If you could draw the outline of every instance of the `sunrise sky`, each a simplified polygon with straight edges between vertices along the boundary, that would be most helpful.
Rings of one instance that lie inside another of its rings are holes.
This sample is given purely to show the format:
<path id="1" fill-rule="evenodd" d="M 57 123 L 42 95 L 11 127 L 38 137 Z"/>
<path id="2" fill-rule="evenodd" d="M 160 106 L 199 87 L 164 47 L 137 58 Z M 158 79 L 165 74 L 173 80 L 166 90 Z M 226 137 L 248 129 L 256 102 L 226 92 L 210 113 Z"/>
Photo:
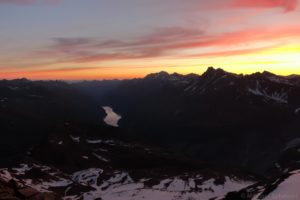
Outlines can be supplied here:
<path id="1" fill-rule="evenodd" d="M 208 66 L 220 67 L 230 72 L 243 73 L 249 73 L 265 70 L 284 75 L 291 74 L 300 74 L 300 8 L 298 0 L 0 0 L 0 78 L 8 79 L 25 77 L 31 79 L 65 79 L 69 80 L 88 79 L 104 79 L 141 77 L 149 73 L 161 71 L 176 72 L 186 74 L 191 72 L 202 74 Z"/>

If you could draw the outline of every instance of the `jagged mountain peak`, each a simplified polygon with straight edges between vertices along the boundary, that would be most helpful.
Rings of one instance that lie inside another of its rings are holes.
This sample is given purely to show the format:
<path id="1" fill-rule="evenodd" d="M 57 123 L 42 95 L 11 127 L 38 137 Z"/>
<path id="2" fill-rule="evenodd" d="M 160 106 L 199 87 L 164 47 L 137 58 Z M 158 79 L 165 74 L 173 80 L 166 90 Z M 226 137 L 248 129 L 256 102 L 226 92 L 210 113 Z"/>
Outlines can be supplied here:
<path id="1" fill-rule="evenodd" d="M 208 67 L 206 71 L 207 73 L 210 72 L 222 71 L 225 72 L 223 69 L 219 68 L 215 68 L 211 66 L 209 67 Z"/>
<path id="2" fill-rule="evenodd" d="M 237 74 L 226 71 L 224 69 L 220 68 L 216 68 L 211 66 L 212 67 L 208 67 L 206 71 L 201 75 L 193 73 L 187 74 L 186 75 L 175 72 L 173 73 L 169 73 L 165 71 L 162 71 L 155 73 L 148 74 L 145 78 L 148 79 L 159 79 L 172 80 L 184 78 L 190 79 L 188 78 L 198 78 L 196 77 L 210 78 L 215 77 L 213 78 L 218 78 L 226 76 L 235 77 L 243 77 L 260 78 L 269 79 L 270 81 L 277 82 L 284 82 L 287 84 L 289 79 L 299 79 L 300 75 L 281 76 L 268 71 L 258 72 L 246 75 L 241 74 Z M 288 83 L 291 84 L 293 83 Z"/>
<path id="3" fill-rule="evenodd" d="M 268 71 L 265 71 L 261 72 L 257 72 L 247 76 L 250 77 L 254 78 L 258 80 L 267 80 L 272 82 L 275 83 L 287 85 L 298 85 L 299 83 L 297 82 L 298 78 L 294 78 L 296 79 L 294 81 L 292 77 L 291 79 L 290 76 L 286 76 L 278 75 Z"/>
<path id="4" fill-rule="evenodd" d="M 205 76 L 208 75 L 220 74 L 224 74 L 227 73 L 227 72 L 220 68 L 208 67 L 206 71 L 206 73 L 205 71 L 203 75 Z"/>
<path id="5" fill-rule="evenodd" d="M 145 80 L 156 80 L 165 81 L 169 82 L 169 81 L 173 82 L 184 81 L 191 78 L 195 76 L 199 76 L 200 75 L 194 75 L 194 76 L 188 75 L 184 75 L 177 73 L 176 72 L 171 74 L 164 71 L 160 71 L 162 72 L 154 73 L 150 74 L 145 77 Z"/>
<path id="6" fill-rule="evenodd" d="M 160 78 L 164 78 L 169 76 L 170 74 L 168 72 L 164 71 L 161 71 L 157 73 L 153 73 L 149 74 L 145 77 L 146 79 L 149 78 L 154 78 L 155 79 Z"/>
<path id="7" fill-rule="evenodd" d="M 276 75 L 275 74 L 268 71 L 264 71 L 263 70 L 262 75 L 267 76 L 278 76 Z"/>
<path id="8" fill-rule="evenodd" d="M 229 72 L 226 71 L 221 68 L 208 67 L 208 69 L 200 76 L 203 78 L 210 81 L 214 80 L 218 80 L 226 78 L 227 80 L 232 81 L 231 79 L 241 77 L 243 77 L 243 75 L 241 75 Z"/>
<path id="9" fill-rule="evenodd" d="M 250 77 L 262 78 L 267 79 L 281 78 L 285 78 L 284 76 L 280 76 L 268 71 L 265 71 L 261 72 L 256 72 L 245 76 Z"/>
<path id="10" fill-rule="evenodd" d="M 224 70 L 220 68 L 208 67 L 208 69 L 201 75 L 200 75 L 193 73 L 187 74 L 185 75 L 175 72 L 171 74 L 165 71 L 161 71 L 157 73 L 152 73 L 146 76 L 145 79 L 168 79 L 172 80 L 184 78 L 190 79 L 189 78 L 205 77 L 220 76 L 231 74 L 232 73 L 227 72 Z"/>

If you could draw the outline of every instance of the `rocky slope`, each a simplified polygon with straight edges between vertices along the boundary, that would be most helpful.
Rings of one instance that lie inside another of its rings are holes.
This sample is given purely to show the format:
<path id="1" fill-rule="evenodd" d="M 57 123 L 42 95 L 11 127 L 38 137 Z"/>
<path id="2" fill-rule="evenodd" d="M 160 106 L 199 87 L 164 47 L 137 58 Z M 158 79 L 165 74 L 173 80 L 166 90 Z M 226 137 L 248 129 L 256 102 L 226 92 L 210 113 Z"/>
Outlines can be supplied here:
<path id="1" fill-rule="evenodd" d="M 65 124 L 65 125 L 54 130 L 45 141 L 28 152 L 28 156 L 24 158 L 20 165 L 10 168 L 4 168 L 0 170 L 0 178 L 7 181 L 15 181 L 44 194 L 55 194 L 55 198 L 62 199 L 102 199 L 106 200 L 119 199 L 163 199 L 167 200 L 180 199 L 207 199 L 224 196 L 229 192 L 239 190 L 253 183 L 256 179 L 250 176 L 246 176 L 239 172 L 229 171 L 225 171 L 221 169 L 215 169 L 202 163 L 187 159 L 181 156 L 167 153 L 158 148 L 154 148 L 141 144 L 127 141 L 129 139 L 122 139 L 119 130 L 111 127 L 105 127 L 97 126 L 93 127 L 84 125 Z"/>

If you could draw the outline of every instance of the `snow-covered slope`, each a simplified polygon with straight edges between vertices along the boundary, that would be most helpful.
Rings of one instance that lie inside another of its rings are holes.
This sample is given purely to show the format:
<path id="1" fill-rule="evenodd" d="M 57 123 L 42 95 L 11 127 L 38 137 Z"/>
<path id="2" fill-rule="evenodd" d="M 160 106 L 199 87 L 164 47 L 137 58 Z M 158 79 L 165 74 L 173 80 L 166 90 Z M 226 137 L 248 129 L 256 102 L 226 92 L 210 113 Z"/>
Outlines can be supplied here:
<path id="1" fill-rule="evenodd" d="M 299 139 L 295 139 L 286 144 L 286 146 L 283 150 L 280 158 L 277 163 L 275 163 L 274 167 L 269 170 L 268 176 L 264 179 L 257 182 L 239 191 L 230 193 L 226 195 L 226 200 L 238 199 L 245 200 L 296 200 L 300 199 L 300 192 L 299 188 L 300 182 L 300 148 Z"/>
<path id="2" fill-rule="evenodd" d="M 64 128 L 50 135 L 46 142 L 28 152 L 29 156 L 19 166 L 0 169 L 0 179 L 4 180 L 8 182 L 12 180 L 23 184 L 40 192 L 47 193 L 52 192 L 56 194 L 58 198 L 67 199 L 72 199 L 93 200 L 98 198 L 104 200 L 138 200 L 142 199 L 149 200 L 155 199 L 164 200 L 208 199 L 225 196 L 228 192 L 237 191 L 254 183 L 253 178 L 232 172 L 222 172 L 200 163 L 195 163 L 188 160 L 177 155 L 164 152 L 160 149 L 133 142 L 124 141 L 115 136 L 114 137 L 116 128 L 108 127 L 104 133 L 110 132 L 108 135 L 98 133 L 104 130 L 95 128 L 91 130 L 84 126 L 71 124 L 67 123 Z"/>
<path id="3" fill-rule="evenodd" d="M 299 188 L 300 184 L 300 170 L 293 172 L 290 173 L 291 175 L 277 186 L 276 189 L 266 196 L 264 199 L 265 200 L 282 199 L 280 200 L 289 199 L 300 199 L 300 192 Z"/>
<path id="4" fill-rule="evenodd" d="M 97 168 L 91 168 L 75 172 L 71 174 L 64 173 L 57 169 L 45 166 L 35 164 L 31 165 L 23 164 L 18 167 L 10 169 L 0 169 L 0 178 L 8 181 L 12 179 L 22 183 L 41 192 L 51 192 L 56 191 L 64 199 L 75 199 L 92 200 L 98 198 L 105 200 L 138 200 L 142 199 L 149 200 L 155 199 L 168 200 L 172 200 L 201 199 L 206 200 L 216 197 L 221 197 L 232 191 L 237 191 L 254 183 L 253 182 L 240 180 L 235 177 L 225 176 L 223 182 L 218 183 L 216 179 L 212 178 L 208 179 L 198 174 L 197 175 L 183 174 L 165 179 L 160 180 L 156 183 L 151 183 L 151 178 L 146 179 L 144 178 L 134 180 L 127 171 L 112 171 L 109 173 L 105 173 L 104 170 Z"/>

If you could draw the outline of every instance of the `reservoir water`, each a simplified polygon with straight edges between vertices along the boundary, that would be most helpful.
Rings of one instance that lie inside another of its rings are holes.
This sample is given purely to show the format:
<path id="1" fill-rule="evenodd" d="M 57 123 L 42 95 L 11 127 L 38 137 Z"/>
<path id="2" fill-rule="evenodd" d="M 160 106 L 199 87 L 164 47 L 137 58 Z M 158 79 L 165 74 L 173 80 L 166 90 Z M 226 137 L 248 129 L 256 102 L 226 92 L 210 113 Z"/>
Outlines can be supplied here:
<path id="1" fill-rule="evenodd" d="M 119 126 L 118 123 L 121 118 L 122 118 L 119 114 L 115 113 L 111 107 L 107 106 L 104 106 L 102 107 L 106 113 L 106 115 L 104 119 L 104 122 L 109 125 L 112 126 L 117 127 Z"/>

